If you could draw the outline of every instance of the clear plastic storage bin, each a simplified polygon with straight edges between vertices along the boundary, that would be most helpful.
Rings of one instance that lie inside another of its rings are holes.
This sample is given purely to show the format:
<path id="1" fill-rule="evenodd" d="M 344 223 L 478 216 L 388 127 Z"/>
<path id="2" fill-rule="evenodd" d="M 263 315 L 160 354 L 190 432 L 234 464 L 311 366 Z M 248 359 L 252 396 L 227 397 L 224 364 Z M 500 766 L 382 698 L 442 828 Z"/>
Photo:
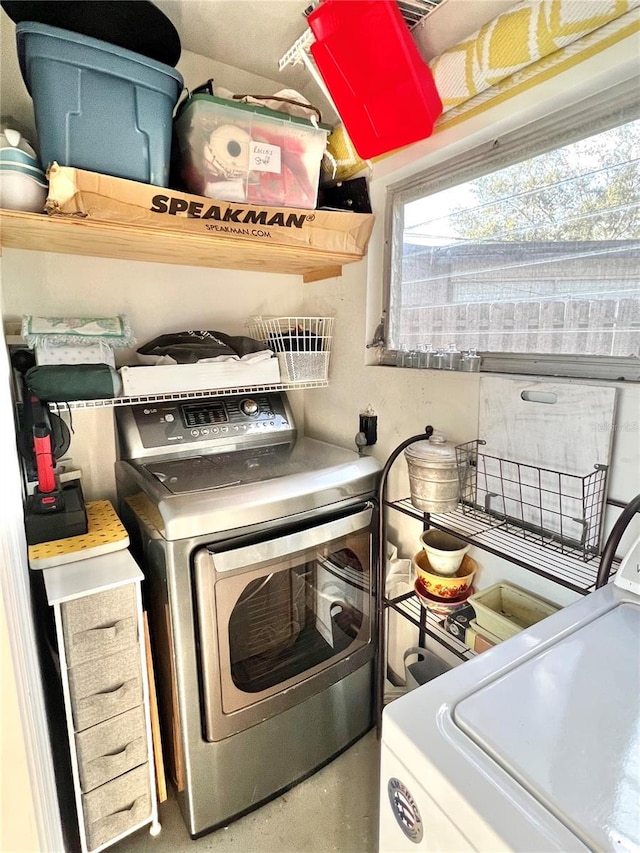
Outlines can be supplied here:
<path id="1" fill-rule="evenodd" d="M 179 173 L 187 191 L 226 201 L 310 209 L 316 208 L 320 167 L 330 127 L 314 126 L 310 121 L 258 106 L 233 102 L 202 93 L 189 98 L 179 109 L 175 124 L 175 129 L 179 152 Z"/>

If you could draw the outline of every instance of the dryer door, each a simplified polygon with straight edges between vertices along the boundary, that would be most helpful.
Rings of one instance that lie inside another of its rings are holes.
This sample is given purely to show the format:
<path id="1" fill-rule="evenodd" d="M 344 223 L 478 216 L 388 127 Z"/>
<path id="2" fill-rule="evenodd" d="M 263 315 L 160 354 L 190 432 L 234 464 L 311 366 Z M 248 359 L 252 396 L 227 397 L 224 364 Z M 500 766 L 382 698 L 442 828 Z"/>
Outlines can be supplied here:
<path id="1" fill-rule="evenodd" d="M 372 510 L 370 506 L 289 534 L 237 548 L 228 543 L 202 550 L 195 557 L 195 580 L 206 739 L 218 740 L 222 732 L 237 731 L 296 704 L 344 676 L 372 656 L 371 527 Z"/>

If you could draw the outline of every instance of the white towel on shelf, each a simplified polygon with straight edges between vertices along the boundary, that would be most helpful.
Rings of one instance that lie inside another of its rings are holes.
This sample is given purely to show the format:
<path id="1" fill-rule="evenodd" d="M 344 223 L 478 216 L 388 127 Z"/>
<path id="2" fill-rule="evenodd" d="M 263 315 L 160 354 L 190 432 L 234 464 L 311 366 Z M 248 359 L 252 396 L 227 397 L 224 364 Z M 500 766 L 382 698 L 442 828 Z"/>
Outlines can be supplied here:
<path id="1" fill-rule="evenodd" d="M 256 352 L 247 354 L 241 357 L 237 355 L 226 354 L 214 357 L 199 359 L 196 363 L 200 364 L 222 362 L 236 362 L 244 364 L 253 364 L 268 360 L 274 356 L 274 352 L 270 350 L 263 350 Z M 168 355 L 143 355 L 139 353 L 137 355 L 138 360 L 141 365 L 155 366 L 164 365 L 176 365 L 179 363 L 172 357 Z"/>
<path id="2" fill-rule="evenodd" d="M 242 356 L 241 361 L 248 363 L 255 363 L 267 360 L 270 358 L 274 357 L 275 353 L 271 350 L 262 350 L 255 352 L 246 354 Z"/>

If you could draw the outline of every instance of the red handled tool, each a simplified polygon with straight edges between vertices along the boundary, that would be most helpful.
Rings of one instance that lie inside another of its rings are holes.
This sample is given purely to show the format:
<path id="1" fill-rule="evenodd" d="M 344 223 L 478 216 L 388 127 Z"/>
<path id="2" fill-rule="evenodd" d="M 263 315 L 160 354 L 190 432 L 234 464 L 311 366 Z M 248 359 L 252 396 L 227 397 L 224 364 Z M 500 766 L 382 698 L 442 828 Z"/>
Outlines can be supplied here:
<path id="1" fill-rule="evenodd" d="M 51 434 L 49 428 L 43 423 L 36 423 L 33 427 L 34 450 L 38 481 L 38 488 L 41 493 L 50 493 L 55 490 L 56 484 L 54 470 L 54 463 L 51 445 Z"/>
<path id="2" fill-rule="evenodd" d="M 32 448 L 37 477 L 37 488 L 31 498 L 30 507 L 33 512 L 40 513 L 59 512 L 64 509 L 64 498 L 62 490 L 58 488 L 55 475 L 55 465 L 51 430 L 48 420 L 48 410 L 35 395 L 30 395 L 30 404 L 31 412 L 41 416 L 32 424 Z"/>
<path id="3" fill-rule="evenodd" d="M 39 421 L 33 424 L 32 432 L 33 436 L 33 453 L 36 469 L 38 486 L 31 498 L 30 505 L 31 510 L 37 513 L 48 513 L 59 512 L 64 509 L 65 504 L 62 490 L 57 488 L 54 457 L 52 448 L 51 429 L 45 421 Z M 33 404 L 35 398 L 31 398 Z"/>

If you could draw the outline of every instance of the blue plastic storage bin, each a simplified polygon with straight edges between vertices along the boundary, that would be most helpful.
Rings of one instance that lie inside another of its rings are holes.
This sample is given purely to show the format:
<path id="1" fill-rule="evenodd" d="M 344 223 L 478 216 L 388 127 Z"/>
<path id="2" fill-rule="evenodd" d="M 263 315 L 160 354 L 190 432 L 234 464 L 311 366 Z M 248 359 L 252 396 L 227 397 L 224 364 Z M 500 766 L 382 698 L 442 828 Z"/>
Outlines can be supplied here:
<path id="1" fill-rule="evenodd" d="M 168 186 L 173 111 L 183 87 L 183 78 L 174 68 L 100 40 L 87 37 L 63 29 L 24 21 L 16 26 L 17 48 L 23 78 L 33 99 L 41 162 L 46 166 L 54 161 L 64 165 L 160 186 Z"/>

